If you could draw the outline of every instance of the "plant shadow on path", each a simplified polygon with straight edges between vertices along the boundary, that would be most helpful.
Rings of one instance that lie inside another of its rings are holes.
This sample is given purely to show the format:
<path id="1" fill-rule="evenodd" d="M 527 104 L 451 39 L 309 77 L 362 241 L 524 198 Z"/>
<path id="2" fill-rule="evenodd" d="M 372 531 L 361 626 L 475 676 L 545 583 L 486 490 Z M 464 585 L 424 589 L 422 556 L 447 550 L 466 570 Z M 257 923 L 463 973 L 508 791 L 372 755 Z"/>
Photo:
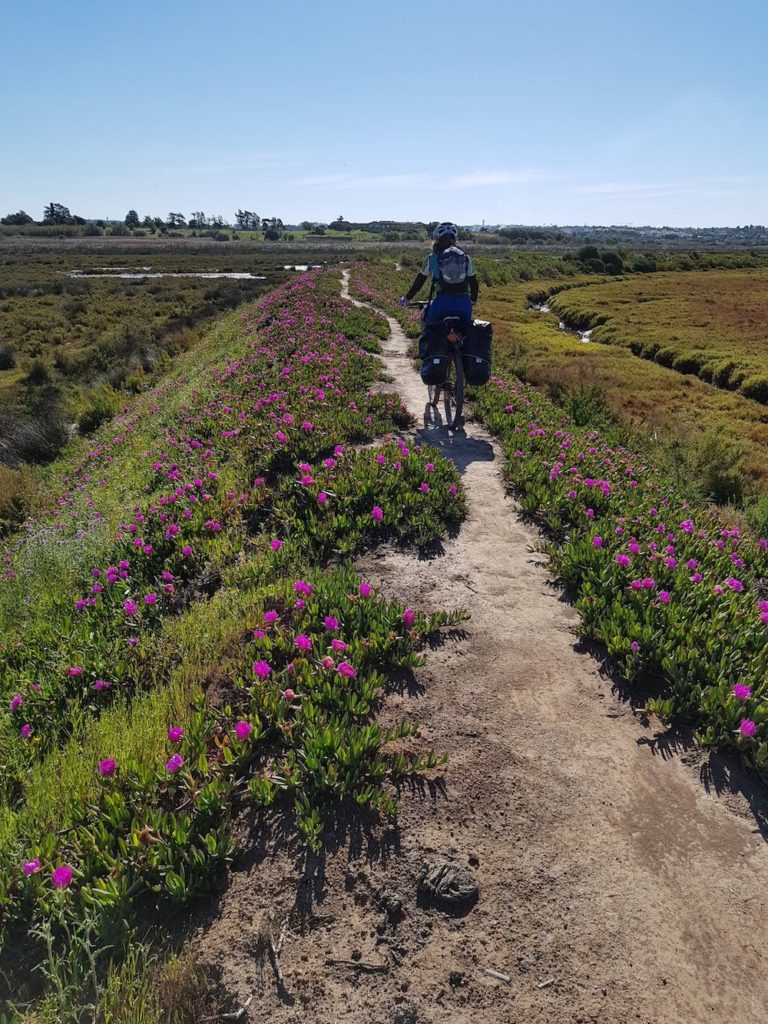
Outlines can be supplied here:
<path id="1" fill-rule="evenodd" d="M 696 769 L 705 791 L 720 798 L 734 797 L 755 820 L 755 831 L 768 843 L 768 777 L 744 766 L 736 753 L 710 750 L 702 747 L 696 742 L 693 727 L 682 724 L 665 728 L 658 722 L 657 727 L 650 735 L 636 736 L 636 744 L 650 748 L 652 754 L 666 761 L 676 758 Z M 573 643 L 575 653 L 587 654 L 597 662 L 600 675 L 610 685 L 613 695 L 624 705 L 629 707 L 638 724 L 648 729 L 652 728 L 650 715 L 644 710 L 648 700 L 659 695 L 659 682 L 650 678 L 634 681 L 625 680 L 603 645 L 590 639 L 582 638 Z"/>

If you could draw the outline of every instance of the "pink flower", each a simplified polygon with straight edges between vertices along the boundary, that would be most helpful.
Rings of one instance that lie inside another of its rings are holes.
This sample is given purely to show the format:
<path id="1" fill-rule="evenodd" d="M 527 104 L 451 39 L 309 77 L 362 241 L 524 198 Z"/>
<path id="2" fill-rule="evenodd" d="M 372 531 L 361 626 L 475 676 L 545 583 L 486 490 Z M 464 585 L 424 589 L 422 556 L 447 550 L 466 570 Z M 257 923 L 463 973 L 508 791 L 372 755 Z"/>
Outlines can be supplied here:
<path id="1" fill-rule="evenodd" d="M 328 495 L 324 492 L 320 491 L 317 496 L 317 501 L 319 505 L 324 505 L 328 499 Z"/>
<path id="2" fill-rule="evenodd" d="M 667 557 L 664 561 L 667 568 L 672 569 L 676 568 L 677 564 L 677 560 L 673 557 Z"/>
<path id="3" fill-rule="evenodd" d="M 294 608 L 297 610 L 302 610 L 306 607 L 306 602 L 302 599 L 297 599 L 294 604 Z"/>
<path id="4" fill-rule="evenodd" d="M 325 626 L 326 630 L 330 631 L 334 631 L 338 629 L 340 624 L 338 619 L 333 616 L 326 616 L 323 621 Z"/>
<path id="5" fill-rule="evenodd" d="M 289 703 L 293 701 L 295 697 L 295 691 L 290 688 L 286 688 L 282 693 L 283 699 Z"/>
<path id="6" fill-rule="evenodd" d="M 22 738 L 27 739 L 31 736 L 32 732 L 32 728 L 29 723 L 25 723 L 20 727 L 19 733 Z"/>
<path id="7" fill-rule="evenodd" d="M 74 666 L 67 670 L 67 674 L 71 677 L 75 677 L 81 675 L 84 671 L 82 667 L 78 666 Z"/>
<path id="8" fill-rule="evenodd" d="M 603 544 L 603 538 L 600 536 L 596 536 L 592 538 L 592 543 L 595 548 L 602 548 Z"/>
<path id="9" fill-rule="evenodd" d="M 105 758 L 100 761 L 98 766 L 99 772 L 103 777 L 109 777 L 113 775 L 116 769 L 116 762 L 110 758 Z"/>
<path id="10" fill-rule="evenodd" d="M 732 577 L 726 580 L 726 585 L 736 592 L 741 592 L 744 590 L 744 586 L 742 582 L 736 578 Z"/>
<path id="11" fill-rule="evenodd" d="M 68 887 L 71 883 L 73 879 L 73 871 L 71 867 L 67 865 L 61 865 L 52 871 L 52 879 L 54 887 L 58 889 L 63 889 Z"/>
<path id="12" fill-rule="evenodd" d="M 167 734 L 169 741 L 173 743 L 179 743 L 184 734 L 184 728 L 179 726 L 169 728 Z"/>
<path id="13" fill-rule="evenodd" d="M 637 641 L 633 641 L 630 645 L 631 651 L 635 652 L 639 651 L 640 647 L 640 645 Z"/>
<path id="14" fill-rule="evenodd" d="M 146 605 L 151 606 L 157 604 L 157 595 L 154 593 L 149 593 L 144 596 L 144 601 Z"/>
<path id="15" fill-rule="evenodd" d="M 333 639 L 331 642 L 331 648 L 335 651 L 341 653 L 345 652 L 347 648 L 347 644 L 341 640 L 337 639 Z"/>
<path id="16" fill-rule="evenodd" d="M 740 684 L 735 684 L 732 688 L 732 694 L 738 699 L 743 701 L 749 699 L 752 693 L 751 689 L 748 685 Z"/>
<path id="17" fill-rule="evenodd" d="M 372 588 L 368 582 L 362 582 L 359 587 L 359 592 L 360 596 L 365 598 L 370 596 L 372 592 Z"/>
<path id="18" fill-rule="evenodd" d="M 745 718 L 741 720 L 738 730 L 742 737 L 748 739 L 754 737 L 757 731 L 757 724 L 751 719 Z"/>
<path id="19" fill-rule="evenodd" d="M 615 556 L 615 562 L 620 565 L 625 566 L 629 565 L 631 560 L 628 555 L 620 553 Z"/>
<path id="20" fill-rule="evenodd" d="M 278 621 L 279 617 L 278 613 L 274 610 L 269 610 L 264 613 L 263 619 L 264 623 L 270 625 Z"/>
<path id="21" fill-rule="evenodd" d="M 423 493 L 429 493 L 430 489 L 430 487 L 428 483 L 424 482 L 419 486 L 419 490 Z"/>
<path id="22" fill-rule="evenodd" d="M 270 545 L 273 551 L 279 551 L 283 545 L 283 542 L 277 538 L 271 540 Z"/>
<path id="23" fill-rule="evenodd" d="M 353 678 L 356 676 L 356 670 L 349 662 L 343 661 L 338 664 L 337 670 L 342 677 Z"/>
<path id="24" fill-rule="evenodd" d="M 237 739 L 243 741 L 247 739 L 253 731 L 253 726 L 248 722 L 243 720 L 236 723 L 234 731 Z"/>
<path id="25" fill-rule="evenodd" d="M 688 569 L 692 571 L 698 567 L 698 563 L 697 560 L 692 558 L 688 560 L 687 565 Z"/>
<path id="26" fill-rule="evenodd" d="M 658 595 L 658 599 L 660 603 L 664 604 L 668 604 L 670 600 L 670 596 L 669 592 L 665 591 L 660 591 Z"/>
<path id="27" fill-rule="evenodd" d="M 15 694 L 12 698 L 10 704 L 10 708 L 12 712 L 16 711 L 22 706 L 23 702 L 23 696 L 20 694 Z"/>
<path id="28" fill-rule="evenodd" d="M 184 765 L 184 759 L 178 754 L 173 754 L 166 763 L 166 768 L 169 773 L 174 774 Z"/>
<path id="29" fill-rule="evenodd" d="M 265 660 L 261 660 L 252 664 L 252 670 L 257 677 L 261 679 L 266 679 L 271 673 L 271 667 Z"/>
<path id="30" fill-rule="evenodd" d="M 383 521 L 384 517 L 384 513 L 380 506 L 374 506 L 371 511 L 371 515 L 375 522 L 379 523 Z"/>
<path id="31" fill-rule="evenodd" d="M 457 493 L 458 489 L 457 485 L 455 484 L 454 484 L 450 486 L 448 490 L 449 494 L 454 495 Z"/>
<path id="32" fill-rule="evenodd" d="M 435 466 L 431 463 L 427 463 L 425 466 L 425 472 L 427 472 L 431 473 L 435 471 Z"/>
<path id="33" fill-rule="evenodd" d="M 189 557 L 193 554 L 193 550 L 190 546 L 186 545 L 182 549 L 182 553 L 185 557 Z"/>
<path id="34" fill-rule="evenodd" d="M 123 608 L 126 615 L 131 616 L 135 615 L 138 609 L 136 602 L 131 599 L 126 599 L 123 604 Z"/>
<path id="35" fill-rule="evenodd" d="M 34 858 L 33 860 L 23 863 L 22 868 L 23 872 L 26 876 L 30 876 L 40 871 L 41 869 L 41 862 L 39 858 Z"/>
<path id="36" fill-rule="evenodd" d="M 110 688 L 110 682 L 100 679 L 96 679 L 92 685 L 92 688 L 98 692 L 105 690 Z"/>
<path id="37" fill-rule="evenodd" d="M 322 667 L 327 670 L 331 669 L 335 667 L 335 663 L 333 659 L 329 656 L 325 656 L 321 662 Z"/>
<path id="38" fill-rule="evenodd" d="M 403 621 L 405 626 L 409 629 L 413 627 L 416 618 L 416 614 L 414 610 L 410 608 L 405 608 L 403 615 Z"/>
<path id="39" fill-rule="evenodd" d="M 308 651 L 312 649 L 312 642 L 309 636 L 303 635 L 297 635 L 294 640 L 294 644 L 299 650 Z"/>

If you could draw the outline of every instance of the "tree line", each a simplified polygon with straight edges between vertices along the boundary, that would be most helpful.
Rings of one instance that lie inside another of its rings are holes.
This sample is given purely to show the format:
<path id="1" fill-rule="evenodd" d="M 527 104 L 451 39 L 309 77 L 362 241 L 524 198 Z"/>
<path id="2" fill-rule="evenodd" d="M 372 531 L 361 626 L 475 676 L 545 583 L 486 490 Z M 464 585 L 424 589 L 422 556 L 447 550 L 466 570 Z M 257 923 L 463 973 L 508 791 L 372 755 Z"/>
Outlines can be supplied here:
<path id="1" fill-rule="evenodd" d="M 170 230 L 184 228 L 211 228 L 216 229 L 236 227 L 241 230 L 250 230 L 270 232 L 281 232 L 284 228 L 283 220 L 278 217 L 261 217 L 255 211 L 237 209 L 234 226 L 219 214 L 209 216 L 203 211 L 192 211 L 188 218 L 181 212 L 169 212 L 165 219 L 148 215 L 141 218 L 136 210 L 130 209 L 122 222 L 109 222 L 121 224 L 130 229 Z M 106 220 L 90 220 L 71 213 L 70 209 L 62 204 L 51 202 L 44 207 L 42 220 L 37 221 L 23 209 L 0 218 L 0 224 L 8 226 L 23 226 L 35 224 L 42 226 L 66 226 L 94 224 L 99 227 L 107 226 Z"/>

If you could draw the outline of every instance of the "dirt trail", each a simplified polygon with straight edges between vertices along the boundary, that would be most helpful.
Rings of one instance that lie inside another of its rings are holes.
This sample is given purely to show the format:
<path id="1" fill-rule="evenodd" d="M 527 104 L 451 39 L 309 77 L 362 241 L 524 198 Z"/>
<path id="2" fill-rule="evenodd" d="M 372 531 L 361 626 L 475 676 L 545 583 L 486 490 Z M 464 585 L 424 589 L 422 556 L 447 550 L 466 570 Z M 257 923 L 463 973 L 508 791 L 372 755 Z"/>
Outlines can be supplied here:
<path id="1" fill-rule="evenodd" d="M 499 476 L 501 451 L 484 429 L 470 423 L 465 436 L 452 436 L 444 429 L 418 429 L 416 435 L 441 449 L 461 469 L 470 516 L 443 556 L 429 561 L 387 550 L 369 555 L 360 568 L 387 593 L 424 610 L 465 606 L 473 614 L 465 637 L 431 651 L 415 692 L 388 699 L 385 715 L 418 719 L 425 741 L 450 755 L 442 782 L 403 794 L 399 831 L 387 837 L 345 836 L 303 877 L 290 851 L 277 847 L 265 862 L 258 852 L 240 867 L 198 946 L 204 959 L 219 966 L 226 983 L 243 1001 L 254 991 L 251 1021 L 357 1024 L 587 1024 L 765 1024 L 768 1020 L 768 973 L 765 968 L 768 849 L 757 822 L 764 822 L 765 795 L 725 762 L 649 744 L 653 736 L 615 695 L 594 658 L 575 647 L 575 612 L 560 598 L 535 550 L 539 535 L 520 520 Z M 480 900 L 465 916 L 452 917 L 417 902 L 417 879 L 423 859 L 445 854 L 473 870 L 480 884 Z M 278 995 L 267 966 L 261 995 L 257 952 L 261 911 L 271 906 L 278 920 L 296 906 L 281 959 L 289 995 Z M 426 391 L 412 368 L 403 332 L 390 318 L 391 337 L 384 347 L 385 365 L 406 405 L 421 421 Z M 403 917 L 389 923 L 382 905 L 402 899 Z M 506 982 L 485 973 L 488 967 L 510 978 Z"/>

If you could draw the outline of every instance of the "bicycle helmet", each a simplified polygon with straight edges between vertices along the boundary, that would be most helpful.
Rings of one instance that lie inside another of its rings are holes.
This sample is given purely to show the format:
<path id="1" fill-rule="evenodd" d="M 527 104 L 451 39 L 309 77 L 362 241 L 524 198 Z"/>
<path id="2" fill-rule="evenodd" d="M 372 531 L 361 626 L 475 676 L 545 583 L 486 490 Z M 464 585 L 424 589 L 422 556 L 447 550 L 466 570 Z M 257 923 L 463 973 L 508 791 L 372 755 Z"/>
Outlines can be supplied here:
<path id="1" fill-rule="evenodd" d="M 435 227 L 432 234 L 434 240 L 437 240 L 448 235 L 453 236 L 455 240 L 458 240 L 458 227 L 454 224 L 450 222 L 442 222 Z"/>

